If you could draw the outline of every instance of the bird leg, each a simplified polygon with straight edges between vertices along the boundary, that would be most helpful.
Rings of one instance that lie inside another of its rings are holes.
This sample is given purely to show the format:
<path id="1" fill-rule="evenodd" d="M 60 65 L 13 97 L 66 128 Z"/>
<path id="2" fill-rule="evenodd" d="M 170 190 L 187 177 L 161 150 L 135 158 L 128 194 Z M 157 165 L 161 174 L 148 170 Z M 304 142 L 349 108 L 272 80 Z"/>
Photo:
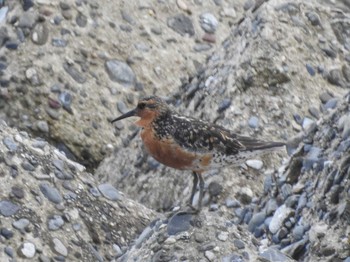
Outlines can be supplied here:
<path id="1" fill-rule="evenodd" d="M 189 203 L 189 206 L 193 209 L 193 213 L 197 213 L 201 210 L 202 204 L 203 195 L 204 187 L 204 181 L 202 176 L 201 173 L 196 173 L 198 172 L 193 171 L 192 176 L 193 174 L 193 183 L 191 195 Z M 199 195 L 197 208 L 196 208 L 192 206 L 193 202 L 194 195 L 195 195 L 198 183 L 199 181 Z"/>
<path id="2" fill-rule="evenodd" d="M 189 202 L 189 205 L 192 206 L 193 202 L 194 195 L 195 195 L 198 182 L 198 175 L 197 173 L 193 171 L 192 173 L 193 179 L 193 183 L 191 195 Z"/>

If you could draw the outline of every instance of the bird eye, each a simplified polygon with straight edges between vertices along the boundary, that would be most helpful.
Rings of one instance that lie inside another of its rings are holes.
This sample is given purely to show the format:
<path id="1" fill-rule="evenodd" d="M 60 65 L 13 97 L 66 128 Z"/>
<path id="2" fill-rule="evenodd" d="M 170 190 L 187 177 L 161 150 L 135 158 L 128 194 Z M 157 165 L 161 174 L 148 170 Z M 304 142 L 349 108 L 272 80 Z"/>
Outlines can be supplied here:
<path id="1" fill-rule="evenodd" d="M 139 108 L 137 109 L 141 109 L 141 110 L 145 108 L 146 104 L 144 103 L 139 103 L 137 107 Z"/>

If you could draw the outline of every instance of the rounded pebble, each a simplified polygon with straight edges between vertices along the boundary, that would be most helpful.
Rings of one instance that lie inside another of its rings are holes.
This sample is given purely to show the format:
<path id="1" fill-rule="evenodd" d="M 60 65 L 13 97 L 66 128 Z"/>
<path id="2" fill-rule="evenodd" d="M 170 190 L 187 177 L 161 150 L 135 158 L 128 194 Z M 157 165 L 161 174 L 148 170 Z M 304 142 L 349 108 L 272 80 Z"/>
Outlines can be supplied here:
<path id="1" fill-rule="evenodd" d="M 99 191 L 103 194 L 102 195 L 108 199 L 115 201 L 120 200 L 121 198 L 119 191 L 110 184 L 106 183 L 104 184 L 100 184 L 98 187 Z"/>
<path id="2" fill-rule="evenodd" d="M 36 252 L 36 248 L 34 244 L 29 242 L 25 242 L 19 247 L 18 252 L 19 256 L 23 257 L 24 258 L 32 258 L 34 257 Z"/>
<path id="3" fill-rule="evenodd" d="M 51 186 L 47 183 L 41 183 L 39 186 L 40 189 L 44 196 L 52 202 L 56 204 L 58 204 L 62 202 L 62 196 L 61 196 L 59 191 L 55 188 Z"/>

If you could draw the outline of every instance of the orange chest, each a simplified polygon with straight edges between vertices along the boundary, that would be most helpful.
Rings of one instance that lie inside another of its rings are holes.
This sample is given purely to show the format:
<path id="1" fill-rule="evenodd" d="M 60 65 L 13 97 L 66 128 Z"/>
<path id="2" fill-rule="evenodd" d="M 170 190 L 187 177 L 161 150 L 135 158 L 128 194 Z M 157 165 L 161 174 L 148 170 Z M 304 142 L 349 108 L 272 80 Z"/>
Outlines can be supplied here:
<path id="1" fill-rule="evenodd" d="M 153 157 L 159 162 L 167 166 L 174 168 L 183 170 L 187 169 L 192 170 L 194 166 L 193 166 L 196 159 L 196 154 L 185 150 L 178 145 L 172 138 L 168 138 L 160 139 L 154 136 L 154 130 L 151 128 L 144 128 L 141 133 L 141 137 L 146 148 L 149 153 Z"/>

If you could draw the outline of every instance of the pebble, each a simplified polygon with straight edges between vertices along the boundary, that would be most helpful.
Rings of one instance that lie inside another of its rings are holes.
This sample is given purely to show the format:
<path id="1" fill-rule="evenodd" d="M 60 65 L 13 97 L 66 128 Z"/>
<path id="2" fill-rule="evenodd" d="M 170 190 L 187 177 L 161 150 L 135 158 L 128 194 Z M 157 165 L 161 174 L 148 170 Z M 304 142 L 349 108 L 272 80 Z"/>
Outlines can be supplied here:
<path id="1" fill-rule="evenodd" d="M 44 45 L 47 43 L 49 36 L 49 30 L 47 25 L 45 24 L 47 23 L 37 23 L 37 24 L 33 30 L 32 35 L 32 42 L 38 45 Z"/>
<path id="2" fill-rule="evenodd" d="M 64 91 L 59 94 L 58 98 L 64 109 L 65 109 L 69 112 L 73 111 L 72 110 L 71 107 L 72 101 L 73 99 L 71 94 L 68 91 Z"/>
<path id="3" fill-rule="evenodd" d="M 107 72 L 111 80 L 125 85 L 134 85 L 136 80 L 136 77 L 132 69 L 125 63 L 121 61 L 117 60 L 110 60 L 106 61 L 105 66 Z"/>
<path id="4" fill-rule="evenodd" d="M 11 239 L 13 237 L 14 233 L 10 230 L 6 228 L 1 228 L 0 231 L 0 235 L 6 238 L 7 239 Z"/>
<path id="5" fill-rule="evenodd" d="M 332 109 L 336 108 L 338 101 L 338 99 L 336 98 L 332 98 L 328 100 L 324 106 L 325 106 L 325 109 Z"/>
<path id="6" fill-rule="evenodd" d="M 36 252 L 36 248 L 34 244 L 30 242 L 24 242 L 18 249 L 18 253 L 20 257 L 25 258 L 32 258 L 34 257 Z"/>
<path id="7" fill-rule="evenodd" d="M 59 38 L 52 38 L 51 42 L 52 46 L 57 47 L 62 47 L 62 48 L 67 46 L 67 44 L 68 44 L 66 40 Z"/>
<path id="8" fill-rule="evenodd" d="M 328 82 L 334 85 L 338 86 L 342 86 L 342 74 L 340 70 L 338 69 L 334 69 L 330 71 L 327 77 Z"/>
<path id="9" fill-rule="evenodd" d="M 29 160 L 24 160 L 21 165 L 24 170 L 30 171 L 34 171 L 36 169 L 34 165 L 33 165 L 29 162 L 27 161 Z"/>
<path id="10" fill-rule="evenodd" d="M 62 217 L 59 215 L 53 215 L 53 216 L 49 218 L 48 222 L 48 226 L 49 230 L 54 231 L 58 230 L 59 229 L 64 225 L 64 221 Z"/>
<path id="11" fill-rule="evenodd" d="M 235 199 L 231 199 L 229 198 L 225 200 L 225 205 L 229 208 L 233 208 L 240 207 L 241 205 L 239 201 Z"/>
<path id="12" fill-rule="evenodd" d="M 25 218 L 20 218 L 22 219 L 17 220 L 12 223 L 13 227 L 23 232 L 24 232 L 27 227 L 29 226 L 30 222 L 29 220 Z"/>
<path id="13" fill-rule="evenodd" d="M 300 225 L 297 225 L 297 227 L 296 225 L 292 231 L 292 235 L 295 241 L 301 240 L 303 238 L 304 234 L 304 226 Z"/>
<path id="14" fill-rule="evenodd" d="M 306 117 L 303 119 L 302 126 L 304 130 L 308 130 L 309 127 L 315 123 L 315 121 L 307 117 Z"/>
<path id="15" fill-rule="evenodd" d="M 65 257 L 68 255 L 68 251 L 66 247 L 64 245 L 61 240 L 57 238 L 53 238 L 50 244 L 51 249 L 56 253 L 56 254 L 61 255 Z"/>
<path id="16" fill-rule="evenodd" d="M 1 23 L 6 19 L 7 11 L 8 13 L 8 8 L 7 6 L 3 6 L 2 8 L 1 6 L 0 13 L 0 23 Z"/>
<path id="17" fill-rule="evenodd" d="M 253 193 L 251 189 L 246 187 L 242 187 L 238 193 L 238 198 L 240 199 L 241 203 L 246 204 L 250 204 L 252 200 L 253 197 Z"/>
<path id="18" fill-rule="evenodd" d="M 44 120 L 40 120 L 36 122 L 36 125 L 38 129 L 39 130 L 44 133 L 49 133 L 50 129 L 49 128 L 49 124 Z"/>
<path id="19" fill-rule="evenodd" d="M 4 249 L 4 251 L 9 257 L 13 258 L 14 254 L 14 251 L 12 247 L 8 246 L 7 245 Z"/>
<path id="20" fill-rule="evenodd" d="M 263 162 L 260 160 L 250 159 L 252 160 L 247 160 L 246 163 L 246 165 L 256 170 L 258 170 L 262 169 L 263 165 Z"/>
<path id="21" fill-rule="evenodd" d="M 318 109 L 316 107 L 312 106 L 311 105 L 308 110 L 311 115 L 315 118 L 318 119 L 320 118 L 320 114 Z"/>
<path id="22" fill-rule="evenodd" d="M 292 215 L 294 213 L 293 209 L 290 208 L 285 205 L 282 205 L 276 210 L 269 225 L 269 229 L 272 234 L 276 234 L 278 231 L 282 226 L 286 219 Z"/>
<path id="23" fill-rule="evenodd" d="M 184 14 L 179 14 L 172 17 L 168 18 L 167 23 L 168 26 L 176 32 L 183 36 L 187 35 L 192 36 L 196 33 L 195 32 L 193 24 L 190 18 Z"/>
<path id="24" fill-rule="evenodd" d="M 254 232 L 256 228 L 263 224 L 266 218 L 266 214 L 263 212 L 258 212 L 253 215 L 248 225 L 248 229 L 250 232 Z"/>
<path id="25" fill-rule="evenodd" d="M 253 116 L 248 120 L 248 123 L 249 127 L 254 128 L 258 128 L 259 124 L 259 119 L 257 117 Z"/>
<path id="26" fill-rule="evenodd" d="M 220 232 L 217 237 L 219 240 L 224 242 L 227 241 L 227 240 L 229 236 L 228 232 Z"/>
<path id="27" fill-rule="evenodd" d="M 12 202 L 7 200 L 3 200 L 1 201 L 0 202 L 0 214 L 6 217 L 8 217 L 13 215 L 17 213 L 20 209 L 20 207 Z"/>
<path id="28" fill-rule="evenodd" d="M 76 22 L 78 26 L 83 28 L 86 27 L 87 23 L 87 17 L 83 14 L 79 12 L 76 18 Z"/>
<path id="29" fill-rule="evenodd" d="M 3 140 L 4 145 L 11 151 L 9 152 L 14 152 L 16 151 L 18 146 L 17 145 L 12 138 L 8 137 L 5 137 Z"/>
<path id="30" fill-rule="evenodd" d="M 187 213 L 179 212 L 172 216 L 169 221 L 167 227 L 167 231 L 168 235 L 175 235 L 180 232 L 188 231 L 190 229 L 191 225 L 191 223 L 192 215 Z"/>
<path id="31" fill-rule="evenodd" d="M 210 261 L 214 261 L 216 259 L 216 255 L 211 251 L 205 251 L 205 253 L 204 253 L 206 258 Z"/>
<path id="32" fill-rule="evenodd" d="M 56 204 L 58 204 L 62 202 L 62 197 L 59 191 L 55 188 L 51 186 L 47 183 L 41 183 L 40 182 L 39 187 L 41 191 L 47 199 Z"/>
<path id="33" fill-rule="evenodd" d="M 316 73 L 315 69 L 309 64 L 307 62 L 306 67 L 306 68 L 308 72 L 311 76 L 314 76 Z"/>
<path id="34" fill-rule="evenodd" d="M 272 247 L 269 247 L 269 248 L 261 253 L 259 257 L 260 257 L 267 260 L 267 261 L 276 262 L 274 261 L 283 262 L 290 262 L 294 261 L 277 249 Z"/>
<path id="35" fill-rule="evenodd" d="M 322 92 L 319 96 L 320 99 L 323 104 L 324 104 L 329 100 L 333 98 L 333 94 L 332 96 L 329 92 Z"/>
<path id="36" fill-rule="evenodd" d="M 235 239 L 233 242 L 234 246 L 239 249 L 244 249 L 245 247 L 245 246 L 244 242 L 238 239 Z"/>
<path id="37" fill-rule="evenodd" d="M 215 33 L 216 30 L 218 25 L 218 22 L 216 18 L 213 14 L 209 13 L 205 13 L 200 15 L 200 24 L 203 30 L 208 33 Z"/>
<path id="38" fill-rule="evenodd" d="M 104 183 L 106 184 L 100 184 L 98 187 L 99 191 L 101 192 L 103 196 L 110 200 L 115 201 L 121 200 L 121 196 L 118 190 L 110 184 L 108 183 Z"/>
<path id="39" fill-rule="evenodd" d="M 64 62 L 63 67 L 68 74 L 78 83 L 81 84 L 85 83 L 87 79 L 85 75 L 84 75 L 73 65 L 66 63 L 65 64 Z M 66 93 L 68 93 L 67 91 Z"/>
<path id="40" fill-rule="evenodd" d="M 202 52 L 210 50 L 212 47 L 212 45 L 211 44 L 203 43 L 197 43 L 199 44 L 195 44 L 193 48 L 194 51 L 197 52 Z"/>

